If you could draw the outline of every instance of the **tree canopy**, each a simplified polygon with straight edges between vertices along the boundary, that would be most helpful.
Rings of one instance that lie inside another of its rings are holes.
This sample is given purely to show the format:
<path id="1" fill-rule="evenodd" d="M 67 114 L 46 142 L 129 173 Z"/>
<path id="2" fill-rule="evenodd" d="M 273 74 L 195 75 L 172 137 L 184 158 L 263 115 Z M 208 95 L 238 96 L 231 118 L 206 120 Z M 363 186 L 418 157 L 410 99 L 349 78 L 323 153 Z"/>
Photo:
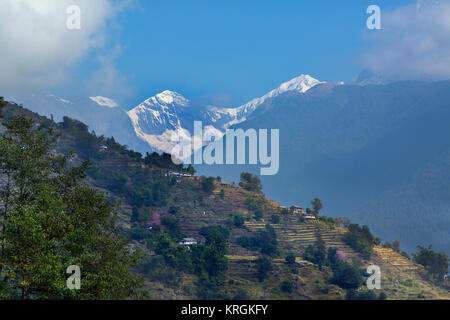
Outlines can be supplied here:
<path id="1" fill-rule="evenodd" d="M 57 155 L 51 152 L 51 147 L 56 138 L 52 128 L 46 129 L 21 116 L 15 116 L 8 119 L 3 119 L 2 123 L 6 130 L 0 137 L 0 169 L 2 181 L 0 185 L 0 201 L 2 205 L 0 209 L 0 298 L 5 299 L 123 299 L 139 297 L 142 279 L 131 273 L 130 269 L 138 263 L 138 255 L 129 251 L 125 239 L 121 236 L 117 227 L 113 208 L 103 194 L 88 186 L 85 181 L 86 173 L 89 163 L 85 161 L 80 167 L 69 167 L 68 162 L 69 155 Z M 81 271 L 81 290 L 68 290 L 66 282 L 68 277 L 67 268 L 72 265 L 78 265 Z"/>
<path id="2" fill-rule="evenodd" d="M 261 193 L 262 189 L 262 186 L 261 181 L 258 176 L 252 174 L 247 172 L 242 172 L 240 177 L 240 181 L 239 186 L 244 189 L 250 191 L 254 192 Z"/>

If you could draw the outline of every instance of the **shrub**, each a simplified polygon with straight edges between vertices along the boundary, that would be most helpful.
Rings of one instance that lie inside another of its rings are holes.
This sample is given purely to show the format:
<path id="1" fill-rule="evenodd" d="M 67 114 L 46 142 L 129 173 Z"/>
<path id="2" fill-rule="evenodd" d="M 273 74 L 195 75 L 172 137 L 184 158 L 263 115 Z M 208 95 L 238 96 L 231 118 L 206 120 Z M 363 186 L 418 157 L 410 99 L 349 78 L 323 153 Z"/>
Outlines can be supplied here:
<path id="1" fill-rule="evenodd" d="M 356 224 L 350 224 L 348 232 L 344 234 L 343 239 L 345 243 L 346 243 L 354 249 L 362 254 L 366 259 L 370 259 L 372 252 L 373 245 L 374 241 L 374 238 L 367 226 L 360 227 Z"/>
<path id="2" fill-rule="evenodd" d="M 387 298 L 387 294 L 384 292 L 380 293 L 380 294 L 378 299 L 381 300 L 386 300 Z"/>
<path id="3" fill-rule="evenodd" d="M 262 185 L 260 180 L 258 177 L 246 172 L 242 172 L 240 177 L 240 181 L 239 186 L 244 189 L 246 190 L 255 192 L 260 193 L 262 190 Z"/>
<path id="4" fill-rule="evenodd" d="M 165 228 L 165 229 L 170 235 L 171 236 L 176 239 L 180 239 L 184 236 L 181 232 L 181 229 L 179 224 L 175 217 L 167 216 L 162 218 L 161 219 L 161 223 Z"/>
<path id="5" fill-rule="evenodd" d="M 205 193 L 210 194 L 214 191 L 215 187 L 215 178 L 211 177 L 210 177 L 203 179 L 201 183 L 202 189 Z"/>
<path id="6" fill-rule="evenodd" d="M 325 244 L 323 240 L 319 237 L 318 239 L 312 247 L 312 245 L 308 246 L 303 256 L 304 259 L 318 265 L 320 270 L 322 267 L 324 263 L 325 265 L 326 259 L 326 255 L 327 253 Z"/>
<path id="7" fill-rule="evenodd" d="M 264 256 L 259 258 L 258 259 L 256 262 L 257 269 L 256 273 L 256 277 L 257 277 L 260 282 L 261 280 L 261 282 L 267 278 L 268 274 L 272 269 L 272 265 L 271 260 Z"/>
<path id="8" fill-rule="evenodd" d="M 332 267 L 333 271 L 333 276 L 330 281 L 330 282 L 339 286 L 345 289 L 356 289 L 360 287 L 363 281 L 361 276 L 358 270 L 354 267 L 346 262 L 339 261 Z"/>
<path id="9" fill-rule="evenodd" d="M 279 215 L 272 215 L 271 218 L 271 222 L 274 224 L 278 224 L 280 222 L 280 218 Z"/>
<path id="10" fill-rule="evenodd" d="M 288 264 L 294 264 L 296 260 L 296 259 L 295 255 L 288 255 L 285 259 Z"/>
<path id="11" fill-rule="evenodd" d="M 256 237 L 241 237 L 237 239 L 237 243 L 241 246 L 249 250 L 255 251 L 259 249 L 262 254 L 272 256 L 277 252 L 277 247 L 278 243 L 276 237 L 276 233 L 274 229 L 270 225 L 266 225 L 266 230 L 258 232 Z"/>
<path id="12" fill-rule="evenodd" d="M 243 215 L 241 214 L 235 214 L 237 215 L 233 215 L 232 220 L 233 225 L 236 227 L 240 227 L 244 226 L 245 222 L 245 219 Z"/>
<path id="13" fill-rule="evenodd" d="M 259 209 L 255 211 L 255 219 L 259 220 L 263 218 L 263 211 Z"/>
<path id="14" fill-rule="evenodd" d="M 444 253 L 438 253 L 431 250 L 431 245 L 428 249 L 418 246 L 419 252 L 413 254 L 413 259 L 415 262 L 424 266 L 432 277 L 436 277 L 438 280 L 442 280 L 448 271 L 448 256 Z"/>
<path id="15" fill-rule="evenodd" d="M 291 281 L 285 280 L 282 282 L 281 289 L 282 291 L 288 293 L 292 293 L 293 289 L 293 283 Z"/>
<path id="16" fill-rule="evenodd" d="M 207 227 L 202 227 L 198 233 L 206 238 L 214 232 L 217 231 L 221 233 L 224 237 L 226 239 L 230 238 L 229 237 L 230 231 L 227 229 L 221 226 L 205 226 Z"/>

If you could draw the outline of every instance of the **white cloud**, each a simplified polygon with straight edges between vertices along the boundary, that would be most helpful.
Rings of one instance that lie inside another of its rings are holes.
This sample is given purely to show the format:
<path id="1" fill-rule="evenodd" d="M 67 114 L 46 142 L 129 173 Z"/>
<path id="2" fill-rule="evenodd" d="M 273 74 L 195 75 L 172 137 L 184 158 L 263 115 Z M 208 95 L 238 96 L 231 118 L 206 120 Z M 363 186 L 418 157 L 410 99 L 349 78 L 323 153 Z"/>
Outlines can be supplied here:
<path id="1" fill-rule="evenodd" d="M 370 31 L 369 39 L 373 44 L 363 57 L 363 66 L 391 78 L 402 79 L 415 79 L 419 78 L 432 79 L 450 79 L 450 0 L 421 0 L 415 5 L 407 6 L 392 12 L 382 12 L 382 30 Z"/>
<path id="2" fill-rule="evenodd" d="M 106 24 L 121 8 L 110 0 L 0 0 L 0 11 L 2 15 L 0 21 L 0 90 L 8 92 L 43 89 L 48 89 L 66 80 L 68 76 L 67 69 L 78 62 L 91 51 L 102 48 L 104 44 Z M 67 20 L 69 16 L 66 11 L 70 5 L 78 5 L 81 10 L 81 30 L 68 30 L 67 25 Z"/>

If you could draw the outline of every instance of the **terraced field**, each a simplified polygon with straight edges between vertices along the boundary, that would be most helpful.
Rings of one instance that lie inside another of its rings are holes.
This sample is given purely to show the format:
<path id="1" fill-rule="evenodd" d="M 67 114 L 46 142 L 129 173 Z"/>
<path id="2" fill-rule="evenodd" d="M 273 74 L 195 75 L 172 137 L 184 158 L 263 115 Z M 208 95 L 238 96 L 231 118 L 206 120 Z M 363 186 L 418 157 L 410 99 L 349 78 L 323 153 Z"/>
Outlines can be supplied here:
<path id="1" fill-rule="evenodd" d="M 343 242 L 342 239 L 343 229 L 337 228 L 331 230 L 321 227 L 320 228 L 314 223 L 301 224 L 285 223 L 280 224 L 271 225 L 275 228 L 281 248 L 289 249 L 296 254 L 301 256 L 304 251 L 309 245 L 313 245 L 317 240 L 317 235 L 319 235 L 325 243 L 327 247 L 332 247 L 344 252 L 347 258 L 358 257 L 360 255 Z M 265 227 L 265 223 L 251 222 L 246 222 L 245 226 L 250 230 L 253 231 L 263 230 Z"/>
<path id="2" fill-rule="evenodd" d="M 259 257 L 260 256 L 245 255 L 247 256 L 233 255 L 226 255 L 227 259 L 231 262 L 252 262 L 256 261 Z M 301 258 L 302 257 L 296 257 L 296 262 L 304 264 L 304 265 L 313 266 L 314 264 Z M 273 263 L 278 264 L 285 264 L 286 260 L 282 258 L 275 258 L 277 259 L 273 259 Z"/>
<path id="3" fill-rule="evenodd" d="M 414 263 L 405 257 L 402 256 L 393 250 L 393 249 L 376 246 L 374 248 L 374 253 L 378 255 L 384 262 L 389 264 L 403 271 L 413 271 L 417 270 L 422 269 L 420 266 Z"/>

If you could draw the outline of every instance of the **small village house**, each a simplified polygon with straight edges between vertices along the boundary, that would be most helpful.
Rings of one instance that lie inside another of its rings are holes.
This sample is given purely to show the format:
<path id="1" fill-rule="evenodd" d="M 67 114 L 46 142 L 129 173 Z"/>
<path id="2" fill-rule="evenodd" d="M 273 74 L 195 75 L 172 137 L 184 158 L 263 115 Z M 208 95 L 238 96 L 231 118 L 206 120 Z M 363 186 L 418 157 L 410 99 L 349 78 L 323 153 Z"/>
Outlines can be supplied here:
<path id="1" fill-rule="evenodd" d="M 293 206 L 290 208 L 292 213 L 302 215 L 306 215 L 306 213 L 302 207 L 297 206 Z"/>
<path id="2" fill-rule="evenodd" d="M 184 238 L 184 240 L 183 238 L 179 244 L 182 245 L 186 246 L 193 245 L 197 245 L 198 243 L 198 241 L 196 239 L 192 238 Z"/>

